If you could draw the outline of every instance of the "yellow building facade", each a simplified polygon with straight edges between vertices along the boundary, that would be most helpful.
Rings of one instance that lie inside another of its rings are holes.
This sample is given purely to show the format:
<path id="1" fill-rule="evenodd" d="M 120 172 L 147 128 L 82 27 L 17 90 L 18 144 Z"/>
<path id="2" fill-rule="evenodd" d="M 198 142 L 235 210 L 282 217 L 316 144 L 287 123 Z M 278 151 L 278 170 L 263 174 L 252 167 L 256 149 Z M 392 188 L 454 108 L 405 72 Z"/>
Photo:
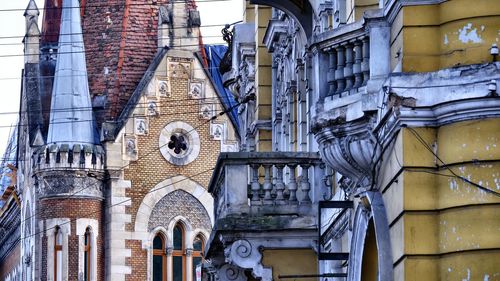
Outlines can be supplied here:
<path id="1" fill-rule="evenodd" d="M 241 109 L 240 118 L 252 134 L 240 133 L 244 144 L 250 135 L 254 144 L 243 153 L 221 155 L 209 189 L 220 207 L 215 213 L 216 223 L 207 254 L 212 260 L 211 274 L 225 280 L 236 280 L 224 275 L 229 267 L 240 280 L 453 280 L 500 280 L 498 263 L 500 252 L 500 101 L 497 90 L 500 79 L 500 64 L 497 60 L 500 29 L 500 4 L 493 0 L 465 1 L 461 0 L 411 1 L 385 0 L 299 0 L 291 1 L 255 0 L 245 2 L 244 23 L 233 28 L 231 72 L 224 74 L 226 86 L 231 87 L 237 99 L 255 94 L 254 106 Z M 305 189 L 298 188 L 298 209 L 293 209 L 277 199 L 291 200 L 295 195 L 295 186 L 307 182 Z M 243 244 L 260 254 L 234 255 Z M 244 175 L 241 181 L 228 181 L 229 172 Z M 303 200 L 306 196 L 311 199 L 310 212 L 303 212 Z M 317 235 L 297 238 L 299 230 Z M 245 194 L 233 195 L 245 186 L 249 188 Z M 219 259 L 222 248 L 226 253 L 224 260 Z M 312 162 L 306 164 L 305 153 Z"/>

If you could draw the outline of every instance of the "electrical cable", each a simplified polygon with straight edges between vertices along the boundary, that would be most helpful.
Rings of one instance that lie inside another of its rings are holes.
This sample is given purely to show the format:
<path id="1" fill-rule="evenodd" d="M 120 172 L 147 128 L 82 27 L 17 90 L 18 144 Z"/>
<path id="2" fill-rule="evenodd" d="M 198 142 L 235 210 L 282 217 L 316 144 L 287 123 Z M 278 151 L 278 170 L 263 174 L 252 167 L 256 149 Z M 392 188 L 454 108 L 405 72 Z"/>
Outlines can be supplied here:
<path id="1" fill-rule="evenodd" d="M 455 173 L 429 146 L 425 141 L 418 133 L 417 131 L 410 127 L 406 126 L 405 126 L 416 138 L 436 159 L 440 161 L 442 165 L 440 166 L 445 168 L 454 176 L 450 176 L 450 177 L 454 177 L 459 179 L 470 185 L 471 185 L 483 191 L 496 196 L 500 197 L 500 193 L 485 187 L 481 185 L 471 181 L 470 180 Z M 449 176 L 444 174 L 436 173 L 438 175 L 445 176 Z"/>
<path id="2" fill-rule="evenodd" d="M 242 104 L 246 103 L 252 99 L 248 96 L 247 98 L 225 110 L 221 112 L 190 130 L 190 131 L 181 134 L 186 136 L 198 128 L 205 125 L 221 116 L 230 112 L 235 108 L 236 108 Z M 169 144 L 167 143 L 144 154 L 136 160 L 134 162 L 138 161 L 161 149 L 164 146 Z M 131 198 L 107 207 L 105 208 L 110 208 L 115 206 L 133 200 Z M 41 233 L 42 231 L 39 232 L 26 237 L 20 238 L 15 242 L 11 243 L 16 243 L 21 240 L 28 238 Z M 215 168 L 211 168 L 193 176 L 187 178 L 182 180 L 190 179 L 202 173 L 205 173 Z M 39 214 L 35 213 L 29 217 L 24 219 L 21 223 L 23 223 Z M 118 170 L 123 171 L 127 167 L 131 165 L 131 162 L 119 168 Z M 89 185 L 82 189 L 76 192 L 72 196 L 78 193 L 95 185 Z M 166 186 L 157 188 L 144 194 L 147 194 L 158 190 L 166 187 L 171 185 Z M 71 199 L 70 195 L 60 199 L 64 200 Z M 49 230 L 54 228 L 58 226 L 53 227 L 44 230 Z M 109 178 L 103 180 L 109 180 Z M 71 222 L 71 219 L 69 222 L 65 222 L 67 223 Z M 90 214 L 85 214 L 86 216 Z"/>
<path id="3" fill-rule="evenodd" d="M 78 6 L 71 6 L 69 7 L 46 7 L 34 9 L 20 8 L 4 9 L 0 9 L 0 12 L 14 12 L 19 11 L 23 12 L 32 11 L 38 11 L 42 10 L 43 11 L 51 10 L 72 9 L 81 9 L 82 7 Z M 90 8 L 100 8 L 114 6 L 120 7 L 124 7 L 123 3 L 111 4 L 107 3 L 102 5 L 95 5 L 87 4 L 83 7 L 85 9 Z M 233 0 L 196 0 L 195 3 L 202 3 L 209 2 L 207 3 L 216 2 L 230 2 Z M 149 7 L 155 4 L 151 3 L 133 3 L 131 4 L 125 5 L 129 7 L 138 6 L 145 6 Z M 187 3 L 186 1 L 180 0 L 169 0 L 169 3 Z"/>

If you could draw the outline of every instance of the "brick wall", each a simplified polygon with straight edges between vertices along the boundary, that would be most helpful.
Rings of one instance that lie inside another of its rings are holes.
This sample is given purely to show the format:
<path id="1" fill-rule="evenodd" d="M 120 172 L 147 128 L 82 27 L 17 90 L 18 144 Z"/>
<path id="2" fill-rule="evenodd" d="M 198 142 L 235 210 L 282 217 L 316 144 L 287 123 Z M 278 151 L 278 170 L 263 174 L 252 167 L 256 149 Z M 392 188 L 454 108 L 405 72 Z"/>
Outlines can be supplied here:
<path id="1" fill-rule="evenodd" d="M 127 275 L 126 280 L 129 281 L 143 281 L 147 280 L 147 251 L 142 249 L 142 245 L 141 241 L 127 240 L 126 245 L 127 248 L 131 249 L 131 258 L 127 258 L 126 264 L 132 268 L 132 275 Z"/>
<path id="2" fill-rule="evenodd" d="M 71 221 L 71 234 L 68 238 L 68 270 L 69 276 L 68 280 L 78 280 L 78 237 L 76 234 L 76 219 L 81 218 L 86 218 L 98 220 L 100 226 L 99 233 L 97 240 L 97 270 L 98 280 L 104 280 L 104 258 L 103 251 L 104 247 L 103 242 L 104 229 L 102 224 L 103 218 L 103 202 L 95 199 L 62 199 L 45 199 L 40 202 L 40 218 L 43 220 L 54 218 L 69 218 Z M 46 279 L 47 275 L 47 237 L 45 234 L 42 240 L 43 245 L 42 268 L 42 279 Z"/>
<path id="3" fill-rule="evenodd" d="M 138 136 L 138 154 L 139 160 L 131 163 L 125 171 L 124 178 L 132 182 L 132 186 L 125 195 L 133 200 L 127 210 L 132 217 L 131 223 L 127 225 L 127 230 L 133 232 L 137 211 L 145 195 L 160 182 L 173 176 L 182 175 L 189 178 L 193 176 L 192 180 L 198 183 L 202 186 L 207 187 L 212 174 L 211 170 L 197 176 L 201 172 L 214 167 L 220 151 L 220 141 L 213 140 L 210 136 L 210 123 L 204 119 L 200 119 L 200 101 L 196 99 L 188 100 L 188 79 L 171 79 L 171 97 L 160 97 L 160 116 L 150 118 L 148 135 Z M 198 157 L 192 162 L 184 166 L 176 166 L 167 161 L 161 154 L 158 148 L 159 135 L 164 126 L 171 122 L 180 120 L 189 124 L 199 133 L 201 147 Z M 147 280 L 147 252 L 142 249 L 141 242 L 129 240 L 127 244 L 132 251 L 132 258 L 128 261 L 132 269 L 132 274 L 127 276 L 127 280 Z M 217 118 L 218 121 L 227 120 L 227 115 Z M 215 103 L 217 99 L 211 99 L 206 102 Z M 217 105 L 217 110 L 221 111 L 221 106 Z M 166 227 L 169 222 L 164 222 Z"/>
<path id="4" fill-rule="evenodd" d="M 19 242 L 18 245 L 11 251 L 7 257 L 0 262 L 0 280 L 5 280 L 9 273 L 13 272 L 14 269 L 19 265 L 20 259 L 21 244 Z"/>

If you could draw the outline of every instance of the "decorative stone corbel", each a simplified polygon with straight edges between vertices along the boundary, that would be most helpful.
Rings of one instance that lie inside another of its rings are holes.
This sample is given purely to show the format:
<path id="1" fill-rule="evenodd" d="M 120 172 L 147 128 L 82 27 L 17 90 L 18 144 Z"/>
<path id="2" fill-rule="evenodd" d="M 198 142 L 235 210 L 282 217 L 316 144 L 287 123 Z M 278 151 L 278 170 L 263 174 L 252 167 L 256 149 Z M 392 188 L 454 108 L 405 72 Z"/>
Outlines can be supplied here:
<path id="1" fill-rule="evenodd" d="M 237 266 L 244 269 L 252 269 L 252 274 L 255 278 L 259 278 L 264 281 L 272 281 L 272 268 L 265 268 L 262 264 L 262 255 L 259 250 L 257 246 L 251 243 L 247 240 L 238 240 L 233 242 L 230 248 L 226 248 L 225 252 L 226 258 L 226 262 Z"/>
<path id="2" fill-rule="evenodd" d="M 225 264 L 217 270 L 217 274 L 219 278 L 219 280 L 224 281 L 228 280 L 235 281 L 244 281 L 248 280 L 244 273 L 244 270 L 236 266 L 229 264 Z"/>

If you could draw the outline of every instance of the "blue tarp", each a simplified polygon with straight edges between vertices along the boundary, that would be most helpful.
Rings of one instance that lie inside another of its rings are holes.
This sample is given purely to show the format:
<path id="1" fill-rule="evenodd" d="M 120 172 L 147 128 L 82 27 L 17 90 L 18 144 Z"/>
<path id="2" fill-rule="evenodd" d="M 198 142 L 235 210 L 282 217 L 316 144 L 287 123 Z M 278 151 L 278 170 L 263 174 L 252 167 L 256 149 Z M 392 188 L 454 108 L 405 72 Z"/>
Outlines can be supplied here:
<path id="1" fill-rule="evenodd" d="M 205 45 L 205 51 L 207 56 L 208 64 L 208 70 L 211 76 L 217 90 L 222 97 L 221 97 L 224 104 L 227 109 L 237 104 L 237 102 L 232 94 L 228 89 L 223 86 L 222 77 L 221 73 L 219 71 L 219 66 L 223 57 L 229 47 L 221 45 Z M 238 109 L 239 108 L 235 107 L 230 114 L 237 127 L 239 127 L 238 113 Z"/>

